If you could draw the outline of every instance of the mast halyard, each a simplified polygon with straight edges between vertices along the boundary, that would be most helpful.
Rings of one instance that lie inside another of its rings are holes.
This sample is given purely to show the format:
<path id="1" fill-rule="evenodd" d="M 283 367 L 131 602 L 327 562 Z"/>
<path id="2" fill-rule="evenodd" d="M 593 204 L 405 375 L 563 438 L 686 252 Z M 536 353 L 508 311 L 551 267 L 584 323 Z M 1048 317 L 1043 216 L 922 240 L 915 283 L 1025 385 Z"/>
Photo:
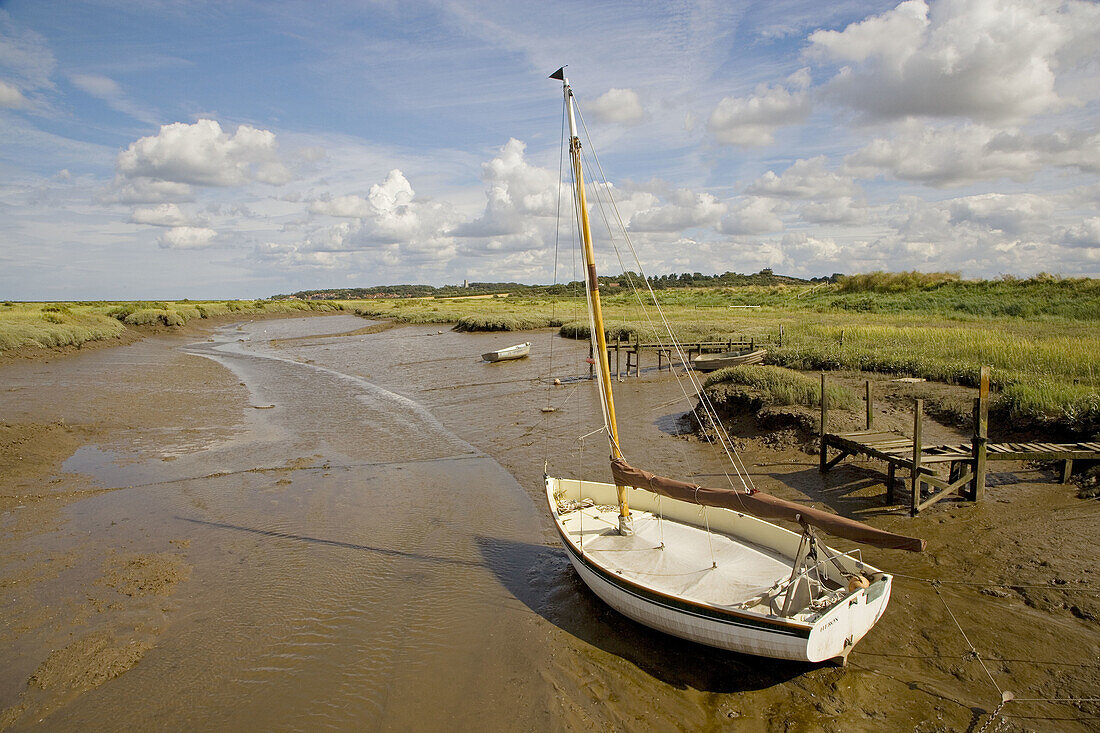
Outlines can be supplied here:
<path id="1" fill-rule="evenodd" d="M 581 144 L 576 129 L 572 91 L 562 67 L 549 78 L 562 80 L 568 116 L 571 158 L 574 177 L 574 186 L 585 260 L 592 333 L 598 365 L 598 383 L 601 393 L 613 459 L 621 460 L 623 456 L 620 450 L 607 347 L 589 218 L 587 208 L 581 159 Z M 619 533 L 626 535 L 633 534 L 633 522 L 630 514 L 625 486 L 618 485 L 616 489 L 619 506 Z"/>

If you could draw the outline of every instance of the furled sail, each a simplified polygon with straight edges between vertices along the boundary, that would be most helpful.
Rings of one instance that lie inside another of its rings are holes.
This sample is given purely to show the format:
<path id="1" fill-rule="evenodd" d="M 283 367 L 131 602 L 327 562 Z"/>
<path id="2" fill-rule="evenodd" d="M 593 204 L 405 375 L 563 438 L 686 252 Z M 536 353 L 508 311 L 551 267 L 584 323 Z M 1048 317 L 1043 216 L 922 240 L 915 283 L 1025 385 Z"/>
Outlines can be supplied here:
<path id="1" fill-rule="evenodd" d="M 617 485 L 637 487 L 676 500 L 733 510 L 765 519 L 778 519 L 809 524 L 835 536 L 882 548 L 919 552 L 925 548 L 925 541 L 880 530 L 857 521 L 780 499 L 759 491 L 746 492 L 729 489 L 707 488 L 660 476 L 631 466 L 621 459 L 613 459 L 611 463 L 614 480 Z"/>

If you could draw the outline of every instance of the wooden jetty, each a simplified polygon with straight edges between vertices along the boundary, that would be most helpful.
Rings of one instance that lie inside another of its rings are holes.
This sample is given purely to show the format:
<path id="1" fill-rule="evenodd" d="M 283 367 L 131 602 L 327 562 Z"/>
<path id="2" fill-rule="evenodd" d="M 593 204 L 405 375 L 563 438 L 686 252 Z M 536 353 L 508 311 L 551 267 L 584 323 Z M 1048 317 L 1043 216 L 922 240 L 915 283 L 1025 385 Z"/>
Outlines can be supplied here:
<path id="1" fill-rule="evenodd" d="M 642 370 L 642 355 L 648 352 L 654 356 L 657 370 L 671 369 L 678 363 L 676 350 L 672 345 L 665 343 L 649 343 L 638 340 L 616 340 L 607 344 L 609 362 L 613 357 L 616 377 L 631 376 L 639 377 Z M 754 337 L 734 339 L 688 342 L 680 344 L 680 350 L 687 360 L 679 365 L 689 369 L 692 358 L 704 354 L 746 350 L 753 350 L 764 344 L 782 346 L 783 327 L 779 326 L 778 337 L 774 342 L 770 337 L 759 339 Z M 590 347 L 589 356 L 594 356 Z M 594 375 L 590 366 L 590 376 Z"/>
<path id="2" fill-rule="evenodd" d="M 895 504 L 898 468 L 908 472 L 910 514 L 914 515 L 952 494 L 973 501 L 984 499 L 985 477 L 988 461 L 1031 460 L 1062 461 L 1062 483 L 1069 481 L 1074 460 L 1100 460 L 1100 442 L 1057 443 L 1043 442 L 1011 443 L 988 443 L 988 413 L 989 369 L 982 367 L 979 391 L 974 410 L 975 431 L 969 444 L 924 445 L 922 438 L 923 400 L 915 400 L 913 431 L 911 437 L 892 431 L 873 430 L 873 409 L 870 382 L 866 382 L 866 430 L 848 433 L 830 433 L 826 430 L 828 402 L 825 391 L 825 374 L 821 375 L 821 415 L 819 468 L 823 474 L 849 455 L 864 455 L 887 463 L 886 503 Z M 947 479 L 934 475 L 933 466 L 950 463 Z M 829 448 L 837 449 L 839 454 L 829 459 Z M 925 485 L 930 493 L 923 497 Z"/>

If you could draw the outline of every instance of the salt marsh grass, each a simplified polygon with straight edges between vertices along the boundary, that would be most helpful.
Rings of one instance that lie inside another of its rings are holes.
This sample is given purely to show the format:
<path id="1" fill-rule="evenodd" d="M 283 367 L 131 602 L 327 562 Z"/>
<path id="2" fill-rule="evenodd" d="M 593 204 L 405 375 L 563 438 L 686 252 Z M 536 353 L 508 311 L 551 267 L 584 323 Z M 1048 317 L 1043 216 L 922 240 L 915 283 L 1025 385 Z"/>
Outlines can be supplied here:
<path id="1" fill-rule="evenodd" d="M 682 341 L 753 340 L 769 349 L 769 363 L 801 370 L 856 369 L 974 386 L 982 364 L 991 365 L 997 395 L 994 407 L 1008 414 L 1053 421 L 1080 431 L 1100 430 L 1100 280 L 1039 276 L 1026 280 L 962 281 L 953 273 L 875 273 L 841 279 L 837 284 L 658 289 L 659 302 L 675 337 Z M 588 324 L 583 293 L 578 297 L 522 294 L 448 298 L 421 297 L 350 301 L 200 301 L 104 303 L 0 304 L 0 352 L 29 346 L 51 348 L 119 337 L 128 328 L 177 328 L 195 319 L 346 309 L 365 317 L 418 324 L 447 323 L 461 330 L 526 330 L 555 327 L 567 338 L 588 338 Z M 622 286 L 604 292 L 605 322 L 610 340 L 666 341 L 668 336 L 655 308 Z"/>
<path id="2" fill-rule="evenodd" d="M 24 347 L 53 348 L 81 345 L 85 342 L 117 338 L 127 330 L 122 323 L 101 313 L 87 312 L 82 309 L 60 308 L 45 310 L 39 307 L 26 307 L 22 305 L 0 307 L 0 352 Z"/>
<path id="3" fill-rule="evenodd" d="M 743 365 L 718 370 L 704 380 L 704 387 L 713 402 L 719 405 L 736 400 L 748 400 L 756 406 L 778 406 L 799 405 L 811 408 L 820 404 L 821 394 L 820 380 L 787 368 L 764 365 Z M 858 396 L 848 388 L 835 384 L 825 386 L 830 406 L 840 409 L 855 409 L 859 403 Z"/>
<path id="4" fill-rule="evenodd" d="M 389 319 L 412 324 L 441 323 L 454 324 L 454 329 L 462 331 L 505 331 L 528 330 L 561 326 L 563 322 L 556 308 L 566 302 L 551 298 L 491 297 L 467 298 L 416 298 L 358 301 L 342 301 L 345 307 L 363 317 Z"/>
<path id="5" fill-rule="evenodd" d="M 86 343 L 119 338 L 126 333 L 128 327 L 180 327 L 192 320 L 235 314 L 246 315 L 341 310 L 343 306 L 337 303 L 305 301 L 260 301 L 178 302 L 149 302 L 19 303 L 6 302 L 0 305 L 0 352 L 24 348 L 56 348 L 72 346 L 78 347 Z"/>
<path id="6" fill-rule="evenodd" d="M 991 365 L 996 394 L 994 408 L 1002 414 L 1051 421 L 1079 431 L 1100 430 L 1100 280 L 1039 276 L 1025 280 L 962 281 L 953 273 L 876 273 L 843 279 L 835 285 L 716 288 L 680 288 L 656 291 L 662 308 L 677 339 L 683 341 L 752 339 L 769 349 L 769 363 L 801 370 L 856 369 L 971 386 L 976 385 L 981 365 Z M 375 317 L 418 323 L 508 324 L 512 328 L 528 322 L 538 329 L 562 320 L 561 335 L 573 338 L 589 337 L 583 294 L 579 299 L 554 296 L 370 301 L 355 303 L 356 310 Z M 603 300 L 608 338 L 649 342 L 668 339 L 655 310 L 624 289 L 604 293 Z"/>

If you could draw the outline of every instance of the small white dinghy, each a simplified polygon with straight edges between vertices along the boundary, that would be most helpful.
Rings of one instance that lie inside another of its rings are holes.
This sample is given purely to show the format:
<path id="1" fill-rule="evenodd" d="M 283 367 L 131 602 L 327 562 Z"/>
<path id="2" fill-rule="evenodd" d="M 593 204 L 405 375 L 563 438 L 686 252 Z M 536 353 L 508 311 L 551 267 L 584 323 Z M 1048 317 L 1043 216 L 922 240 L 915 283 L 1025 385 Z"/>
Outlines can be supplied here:
<path id="1" fill-rule="evenodd" d="M 495 362 L 525 358 L 530 354 L 530 342 L 526 342 L 495 351 L 482 354 L 482 358 L 488 362 Z"/>

